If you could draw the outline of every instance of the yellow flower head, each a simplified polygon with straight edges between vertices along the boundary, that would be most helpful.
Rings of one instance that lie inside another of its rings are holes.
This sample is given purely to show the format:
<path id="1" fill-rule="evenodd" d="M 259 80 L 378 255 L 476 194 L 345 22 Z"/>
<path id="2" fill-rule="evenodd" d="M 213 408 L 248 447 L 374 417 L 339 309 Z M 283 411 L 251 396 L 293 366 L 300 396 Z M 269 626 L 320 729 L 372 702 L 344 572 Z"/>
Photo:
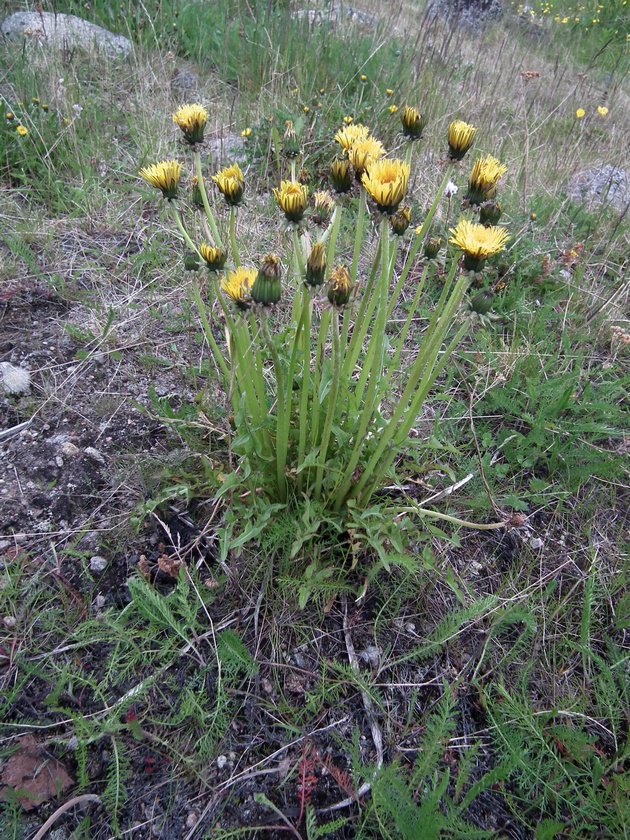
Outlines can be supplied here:
<path id="1" fill-rule="evenodd" d="M 455 228 L 449 230 L 453 235 L 449 241 L 464 252 L 464 266 L 465 270 L 479 271 L 487 258 L 503 250 L 506 242 L 509 238 L 509 234 L 506 229 L 494 226 L 488 227 L 473 223 L 465 219 L 461 219 Z"/>
<path id="2" fill-rule="evenodd" d="M 462 160 L 466 153 L 471 147 L 477 132 L 477 128 L 461 120 L 455 120 L 449 124 L 447 131 L 447 139 L 449 147 L 449 155 L 452 160 Z"/>
<path id="3" fill-rule="evenodd" d="M 223 269 L 227 258 L 226 252 L 221 248 L 212 246 L 202 243 L 199 248 L 200 253 L 210 271 L 217 271 Z"/>
<path id="4" fill-rule="evenodd" d="M 406 193 L 410 169 L 409 164 L 397 159 L 392 160 L 384 158 L 370 164 L 362 179 L 362 183 L 368 193 L 376 203 L 379 210 L 391 214 L 395 212 Z"/>
<path id="5" fill-rule="evenodd" d="M 181 165 L 178 161 L 172 160 L 166 160 L 141 169 L 138 174 L 146 181 L 153 186 L 161 190 L 164 198 L 171 200 L 177 198 L 177 191 L 180 178 L 181 169 Z"/>
<path id="6" fill-rule="evenodd" d="M 385 91 L 387 96 L 392 96 L 394 92 L 394 90 L 389 88 Z"/>
<path id="7" fill-rule="evenodd" d="M 333 186 L 336 192 L 341 193 L 348 192 L 351 188 L 353 181 L 353 176 L 350 164 L 347 158 L 341 158 L 337 157 L 332 161 L 330 175 Z"/>
<path id="8" fill-rule="evenodd" d="M 394 105 L 390 105 L 392 106 L 389 106 L 389 111 L 391 114 L 395 114 L 398 110 L 398 106 Z"/>
<path id="9" fill-rule="evenodd" d="M 7 111 L 5 115 L 5 118 L 10 121 L 11 121 L 14 119 L 14 115 L 11 111 Z"/>
<path id="10" fill-rule="evenodd" d="M 348 124 L 336 133 L 334 140 L 339 143 L 343 150 L 347 152 L 352 146 L 360 140 L 363 140 L 367 138 L 369 134 L 369 130 L 367 127 L 360 124 L 353 125 Z"/>
<path id="11" fill-rule="evenodd" d="M 348 151 L 348 157 L 354 168 L 357 175 L 361 176 L 364 170 L 384 156 L 386 151 L 382 143 L 372 136 L 369 136 L 364 139 L 357 141 Z"/>
<path id="12" fill-rule="evenodd" d="M 582 108 L 578 108 L 576 111 L 576 118 L 578 119 L 582 119 L 585 115 L 585 110 Z"/>
<path id="13" fill-rule="evenodd" d="M 204 130 L 209 115 L 207 111 L 202 105 L 197 103 L 184 105 L 176 111 L 172 118 L 182 131 L 186 142 L 192 145 L 203 142 Z"/>
<path id="14" fill-rule="evenodd" d="M 352 293 L 353 285 L 348 269 L 342 265 L 338 265 L 331 273 L 329 282 L 328 299 L 333 306 L 339 308 L 347 304 Z"/>
<path id="15" fill-rule="evenodd" d="M 598 106 L 597 110 L 599 115 L 602 116 L 606 116 L 608 113 L 608 108 L 604 106 Z"/>
<path id="16" fill-rule="evenodd" d="M 412 140 L 420 139 L 427 122 L 426 117 L 415 108 L 406 105 L 401 115 L 401 119 L 403 130 L 403 134 L 407 137 Z"/>
<path id="17" fill-rule="evenodd" d="M 273 193 L 277 203 L 284 213 L 288 221 L 295 222 L 299 222 L 303 216 L 307 205 L 308 187 L 295 181 L 282 181 L 279 189 L 274 188 Z"/>
<path id="18" fill-rule="evenodd" d="M 232 206 L 238 206 L 241 202 L 243 194 L 245 181 L 241 170 L 237 162 L 221 170 L 212 178 L 225 198 L 227 203 Z"/>
<path id="19" fill-rule="evenodd" d="M 21 136 L 23 137 L 28 135 L 28 129 L 22 125 L 21 124 L 16 127 L 16 129 L 17 133 Z"/>
<path id="20" fill-rule="evenodd" d="M 228 272 L 227 276 L 221 280 L 221 288 L 234 302 L 238 308 L 244 311 L 250 307 L 251 303 L 251 290 L 257 275 L 257 270 L 254 268 L 246 268 L 241 266 L 234 271 Z"/>
<path id="21" fill-rule="evenodd" d="M 252 131 L 251 127 L 246 127 L 241 133 L 241 137 L 245 138 L 249 137 L 252 133 Z"/>
<path id="22" fill-rule="evenodd" d="M 346 125 L 348 125 L 352 124 L 354 119 L 352 116 L 348 115 L 346 116 L 344 116 L 343 121 Z"/>
<path id="23" fill-rule="evenodd" d="M 465 197 L 471 204 L 478 205 L 492 198 L 495 194 L 498 181 L 507 170 L 507 166 L 503 165 L 495 158 L 489 155 L 484 158 L 479 156 L 474 164 L 468 182 L 468 191 Z"/>

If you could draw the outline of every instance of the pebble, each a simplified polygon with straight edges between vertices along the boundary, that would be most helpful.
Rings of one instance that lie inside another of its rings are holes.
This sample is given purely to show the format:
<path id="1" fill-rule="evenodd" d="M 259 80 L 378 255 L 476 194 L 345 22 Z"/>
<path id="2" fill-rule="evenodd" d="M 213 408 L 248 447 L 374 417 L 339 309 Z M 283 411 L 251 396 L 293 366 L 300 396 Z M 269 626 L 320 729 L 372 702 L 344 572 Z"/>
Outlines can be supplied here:
<path id="1" fill-rule="evenodd" d="M 5 627 L 10 630 L 16 626 L 17 621 L 14 616 L 5 616 L 2 620 Z"/>
<path id="2" fill-rule="evenodd" d="M 216 763 L 219 770 L 223 769 L 226 765 L 228 760 L 226 756 L 224 755 L 219 755 L 216 760 Z"/>
<path id="3" fill-rule="evenodd" d="M 107 566 L 108 560 L 99 555 L 95 555 L 90 558 L 89 565 L 91 571 L 98 572 L 103 572 Z"/>
<path id="4" fill-rule="evenodd" d="M 80 453 L 80 449 L 76 445 L 69 441 L 65 441 L 61 447 L 62 454 L 68 457 L 77 457 Z"/>
<path id="5" fill-rule="evenodd" d="M 93 461 L 99 464 L 104 465 L 105 463 L 105 459 L 101 453 L 94 447 L 89 446 L 84 451 L 85 455 L 89 457 Z"/>
<path id="6" fill-rule="evenodd" d="M 530 547 L 534 550 L 538 550 L 544 547 L 544 542 L 541 538 L 537 537 L 532 539 L 530 543 Z"/>

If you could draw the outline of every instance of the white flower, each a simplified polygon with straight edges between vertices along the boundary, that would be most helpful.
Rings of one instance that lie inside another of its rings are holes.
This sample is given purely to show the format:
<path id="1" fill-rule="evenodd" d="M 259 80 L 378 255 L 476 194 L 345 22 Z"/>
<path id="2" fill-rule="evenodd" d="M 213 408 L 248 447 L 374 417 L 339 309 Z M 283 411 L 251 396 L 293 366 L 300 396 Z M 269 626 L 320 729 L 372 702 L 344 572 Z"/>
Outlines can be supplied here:
<path id="1" fill-rule="evenodd" d="M 449 181 L 446 186 L 443 194 L 445 197 L 450 199 L 453 196 L 458 192 L 458 187 L 453 181 Z"/>
<path id="2" fill-rule="evenodd" d="M 27 391 L 30 385 L 30 375 L 28 371 L 23 368 L 14 366 L 7 362 L 2 362 L 0 365 L 0 377 L 5 391 L 10 394 L 19 394 Z"/>

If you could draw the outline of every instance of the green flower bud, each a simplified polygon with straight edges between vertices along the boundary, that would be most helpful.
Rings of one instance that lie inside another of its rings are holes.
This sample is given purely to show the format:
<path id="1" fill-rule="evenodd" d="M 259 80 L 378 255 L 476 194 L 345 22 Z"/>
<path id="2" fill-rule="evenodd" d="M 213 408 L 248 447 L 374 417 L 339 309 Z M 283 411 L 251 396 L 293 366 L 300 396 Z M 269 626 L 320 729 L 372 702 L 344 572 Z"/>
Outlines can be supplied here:
<path id="1" fill-rule="evenodd" d="M 276 304 L 280 300 L 281 294 L 280 269 L 278 259 L 275 255 L 266 255 L 251 290 L 251 298 L 255 303 L 259 303 L 265 306 Z"/>

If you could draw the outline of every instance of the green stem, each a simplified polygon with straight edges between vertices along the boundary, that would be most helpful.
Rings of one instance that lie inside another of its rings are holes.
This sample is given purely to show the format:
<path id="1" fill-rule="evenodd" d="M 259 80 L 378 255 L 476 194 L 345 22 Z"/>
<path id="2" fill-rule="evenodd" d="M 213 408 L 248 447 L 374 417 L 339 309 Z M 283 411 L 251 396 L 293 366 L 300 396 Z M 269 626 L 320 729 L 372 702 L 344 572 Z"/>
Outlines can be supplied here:
<path id="1" fill-rule="evenodd" d="M 229 229 L 229 235 L 232 254 L 232 257 L 236 267 L 240 267 L 240 259 L 235 234 L 235 228 L 237 209 L 233 204 L 230 208 Z"/>
<path id="2" fill-rule="evenodd" d="M 279 497 L 282 504 L 287 502 L 287 487 L 285 471 L 287 453 L 286 448 L 279 445 L 279 441 L 288 440 L 288 429 L 285 433 L 284 425 L 285 421 L 284 402 L 287 398 L 284 383 L 284 378 L 280 359 L 268 328 L 267 313 L 263 310 L 260 316 L 260 323 L 262 333 L 273 362 L 276 381 L 276 472 Z"/>
<path id="3" fill-rule="evenodd" d="M 298 473 L 298 493 L 302 492 L 304 481 L 304 472 L 299 470 L 305 458 L 307 434 L 309 425 L 309 399 L 311 384 L 311 373 L 310 358 L 311 352 L 310 343 L 312 298 L 310 295 L 304 299 L 304 308 L 302 316 L 303 328 L 308 346 L 308 352 L 304 352 L 302 372 L 302 388 L 300 396 L 299 418 L 298 423 L 299 433 L 298 452 L 296 466 Z"/>
<path id="4" fill-rule="evenodd" d="M 382 252 L 382 243 L 379 237 L 379 242 L 373 263 L 358 311 L 353 319 L 354 327 L 347 349 L 344 361 L 343 372 L 344 376 L 350 376 L 355 366 L 366 336 L 371 324 L 373 312 L 377 302 L 377 297 L 374 293 L 374 287 L 376 283 Z M 345 345 L 347 341 L 348 324 L 352 314 L 347 310 L 344 316 L 342 341 Z"/>
<path id="5" fill-rule="evenodd" d="M 193 290 L 195 300 L 202 324 L 205 337 L 212 351 L 215 362 L 220 367 L 224 382 L 224 387 L 228 388 L 230 381 L 230 372 L 220 351 L 215 341 L 211 326 L 207 317 L 205 305 L 202 298 L 198 283 L 194 281 Z"/>
<path id="6" fill-rule="evenodd" d="M 427 264 L 424 268 L 421 278 L 416 289 L 413 301 L 411 306 L 403 329 L 397 339 L 397 347 L 391 365 L 391 372 L 388 378 L 388 382 L 391 381 L 392 375 L 398 368 L 399 359 L 402 351 L 418 305 L 428 273 L 429 265 Z"/>
<path id="7" fill-rule="evenodd" d="M 187 232 L 183 224 L 179 210 L 175 203 L 171 201 L 169 204 L 170 209 L 177 227 L 187 245 L 190 249 L 201 257 L 199 250 Z"/>
<path id="8" fill-rule="evenodd" d="M 423 508 L 419 504 L 418 506 L 398 509 L 401 513 L 415 513 L 421 516 L 426 516 L 446 521 L 459 526 L 471 528 L 477 530 L 495 530 L 506 527 L 506 522 L 480 524 L 460 519 L 451 515 Z"/>
<path id="9" fill-rule="evenodd" d="M 333 363 L 332 382 L 328 398 L 328 406 L 322 434 L 314 492 L 314 500 L 320 501 L 324 470 L 327 459 L 327 452 L 330 440 L 332 425 L 336 413 L 341 369 L 341 363 L 338 310 L 334 308 L 332 318 L 332 349 Z"/>
<path id="10" fill-rule="evenodd" d="M 431 207 L 420 229 L 417 233 L 402 270 L 399 280 L 391 297 L 387 314 L 389 318 L 397 301 L 419 249 L 422 245 L 430 226 L 451 174 L 451 165 L 448 165 Z"/>
<path id="11" fill-rule="evenodd" d="M 333 492 L 335 496 L 335 510 L 339 512 L 351 485 L 354 472 L 361 458 L 368 428 L 372 420 L 377 401 L 380 394 L 380 387 L 382 380 L 385 339 L 387 293 L 389 286 L 389 225 L 387 217 L 382 219 L 380 236 L 382 249 L 381 264 L 381 273 L 377 290 L 378 299 L 375 323 L 363 366 L 369 369 L 369 378 L 365 400 L 361 410 L 359 426 L 354 437 L 354 446 L 347 465 L 341 476 L 339 481 Z"/>
<path id="12" fill-rule="evenodd" d="M 358 268 L 358 263 L 363 237 L 363 232 L 366 212 L 367 200 L 367 193 L 365 188 L 361 187 L 361 191 L 355 239 L 353 258 L 350 275 L 353 285 L 355 284 Z"/>
<path id="13" fill-rule="evenodd" d="M 195 167 L 198 185 L 201 195 L 207 219 L 211 229 L 214 240 L 214 246 L 221 248 L 222 244 L 215 219 L 211 208 L 208 199 L 205 183 L 202 172 L 201 159 L 199 151 L 195 151 L 194 154 Z"/>

